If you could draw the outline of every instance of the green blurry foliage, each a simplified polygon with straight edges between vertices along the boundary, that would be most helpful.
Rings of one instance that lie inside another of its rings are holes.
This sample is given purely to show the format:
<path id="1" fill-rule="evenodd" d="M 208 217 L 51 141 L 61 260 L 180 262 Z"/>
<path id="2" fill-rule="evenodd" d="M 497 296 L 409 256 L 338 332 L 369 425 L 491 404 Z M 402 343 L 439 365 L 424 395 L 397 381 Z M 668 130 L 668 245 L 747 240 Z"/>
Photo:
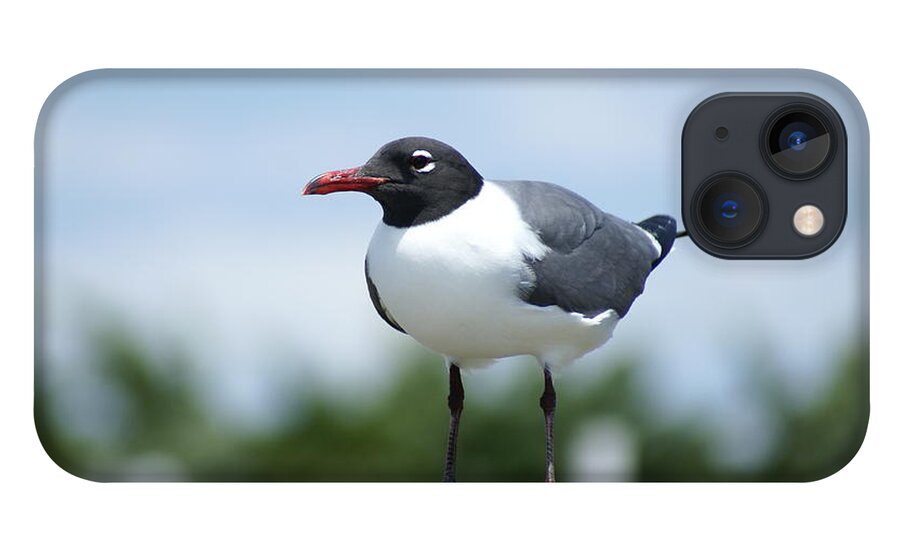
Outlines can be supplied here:
<path id="1" fill-rule="evenodd" d="M 437 356 L 415 355 L 400 364 L 394 375 L 385 376 L 387 390 L 368 398 L 341 398 L 309 385 L 286 392 L 296 398 L 295 408 L 270 429 L 247 431 L 216 425 L 203 401 L 188 358 L 175 352 L 163 357 L 149 354 L 136 339 L 119 328 L 98 334 L 93 340 L 97 376 L 108 385 L 107 400 L 118 407 L 116 432 L 103 438 L 79 436 L 69 431 L 58 410 L 63 391 L 44 385 L 41 366 L 36 371 L 35 419 L 40 438 L 51 457 L 67 471 L 92 480 L 301 481 L 434 481 L 440 479 L 448 424 L 446 372 Z M 735 471 L 716 463 L 711 432 L 701 416 L 685 421 L 661 421 L 634 382 L 639 363 L 626 359 L 588 382 L 559 380 L 557 426 L 558 477 L 565 481 L 570 471 L 569 448 L 584 423 L 609 415 L 626 424 L 635 436 L 636 459 L 632 477 L 644 481 L 816 480 L 837 471 L 852 458 L 863 439 L 868 417 L 868 358 L 864 340 L 836 362 L 833 381 L 813 401 L 800 405 L 786 396 L 771 372 L 759 367 L 754 394 L 761 395 L 774 416 L 778 430 L 776 445 L 767 461 L 750 470 Z M 460 481 L 540 481 L 543 476 L 542 412 L 537 406 L 542 384 L 537 369 L 525 372 L 503 391 L 483 398 L 476 385 L 468 387 L 459 443 L 458 477 Z M 478 380 L 477 373 L 463 380 Z"/>

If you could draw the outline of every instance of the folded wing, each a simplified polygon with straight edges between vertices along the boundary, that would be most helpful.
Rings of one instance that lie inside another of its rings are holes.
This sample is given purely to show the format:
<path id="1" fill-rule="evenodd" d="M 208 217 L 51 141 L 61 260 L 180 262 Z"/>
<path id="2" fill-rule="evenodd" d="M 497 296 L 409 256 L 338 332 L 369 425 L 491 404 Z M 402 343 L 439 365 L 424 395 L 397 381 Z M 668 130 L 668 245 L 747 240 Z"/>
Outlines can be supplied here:
<path id="1" fill-rule="evenodd" d="M 638 224 L 628 222 L 604 212 L 582 197 L 564 188 L 548 183 L 529 181 L 501 181 L 496 183 L 518 203 L 521 215 L 550 249 L 541 259 L 526 259 L 533 274 L 527 286 L 521 289 L 520 296 L 529 303 L 539 306 L 557 306 L 566 311 L 593 317 L 612 308 L 621 318 L 627 313 L 635 299 L 642 293 L 645 281 L 650 272 L 669 251 L 675 236 L 675 220 L 668 216 L 656 216 Z"/>

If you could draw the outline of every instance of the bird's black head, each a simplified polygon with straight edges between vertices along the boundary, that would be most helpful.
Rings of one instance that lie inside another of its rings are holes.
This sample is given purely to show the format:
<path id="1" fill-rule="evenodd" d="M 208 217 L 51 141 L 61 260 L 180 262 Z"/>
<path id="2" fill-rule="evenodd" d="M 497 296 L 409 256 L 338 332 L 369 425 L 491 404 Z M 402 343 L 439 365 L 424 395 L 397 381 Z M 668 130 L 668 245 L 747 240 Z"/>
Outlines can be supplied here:
<path id="1" fill-rule="evenodd" d="M 390 142 L 381 147 L 365 164 L 360 167 L 323 173 L 309 182 L 303 191 L 303 195 L 320 194 L 349 190 L 364 192 L 380 203 L 384 212 L 383 222 L 394 227 L 408 227 L 436 220 L 450 213 L 478 194 L 484 180 L 462 155 L 450 146 L 437 140 L 423 137 L 407 137 Z"/>

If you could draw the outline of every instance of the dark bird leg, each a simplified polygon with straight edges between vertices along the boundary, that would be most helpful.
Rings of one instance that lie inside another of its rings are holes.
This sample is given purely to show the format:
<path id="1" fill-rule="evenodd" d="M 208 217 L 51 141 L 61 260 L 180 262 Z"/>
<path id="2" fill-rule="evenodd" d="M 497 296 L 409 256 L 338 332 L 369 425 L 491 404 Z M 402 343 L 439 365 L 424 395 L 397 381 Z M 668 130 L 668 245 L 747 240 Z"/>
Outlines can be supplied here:
<path id="1" fill-rule="evenodd" d="M 449 370 L 449 386 L 448 405 L 451 417 L 450 422 L 448 442 L 443 477 L 443 482 L 456 482 L 456 453 L 459 424 L 461 413 L 463 408 L 464 392 L 459 368 L 456 364 L 451 364 Z"/>
<path id="2" fill-rule="evenodd" d="M 545 425 L 546 474 L 545 472 L 545 482 L 555 482 L 554 443 L 554 417 L 556 405 L 556 393 L 553 385 L 551 373 L 549 367 L 545 365 L 543 369 L 544 373 L 544 390 L 540 400 L 540 405 L 544 413 Z"/>

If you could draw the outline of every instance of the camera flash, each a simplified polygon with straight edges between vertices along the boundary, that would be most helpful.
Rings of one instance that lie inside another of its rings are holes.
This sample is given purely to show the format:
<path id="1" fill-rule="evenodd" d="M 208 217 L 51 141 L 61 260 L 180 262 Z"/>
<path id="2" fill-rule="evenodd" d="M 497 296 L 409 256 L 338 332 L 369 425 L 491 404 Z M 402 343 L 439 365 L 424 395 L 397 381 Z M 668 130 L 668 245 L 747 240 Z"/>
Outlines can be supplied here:
<path id="1" fill-rule="evenodd" d="M 793 218 L 793 225 L 795 230 L 801 235 L 805 237 L 813 237 L 819 234 L 822 230 L 824 226 L 824 214 L 819 208 L 810 204 L 799 207 L 795 212 Z"/>

